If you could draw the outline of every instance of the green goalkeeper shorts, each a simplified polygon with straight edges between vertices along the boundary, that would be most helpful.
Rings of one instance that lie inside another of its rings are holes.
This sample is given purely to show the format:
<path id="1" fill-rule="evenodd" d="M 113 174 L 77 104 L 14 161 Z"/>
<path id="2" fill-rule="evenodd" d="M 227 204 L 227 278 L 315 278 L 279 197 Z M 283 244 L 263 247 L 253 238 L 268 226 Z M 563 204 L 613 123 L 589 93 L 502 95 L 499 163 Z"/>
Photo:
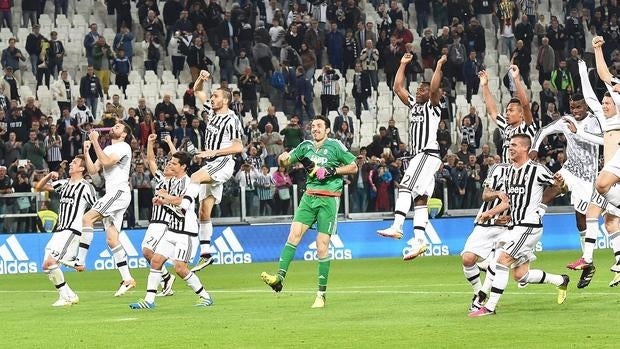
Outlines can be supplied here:
<path id="1" fill-rule="evenodd" d="M 340 197 L 314 196 L 304 194 L 292 221 L 301 223 L 310 227 L 316 222 L 317 224 L 317 232 L 324 233 L 331 235 L 336 233 L 339 205 L 340 207 Z"/>

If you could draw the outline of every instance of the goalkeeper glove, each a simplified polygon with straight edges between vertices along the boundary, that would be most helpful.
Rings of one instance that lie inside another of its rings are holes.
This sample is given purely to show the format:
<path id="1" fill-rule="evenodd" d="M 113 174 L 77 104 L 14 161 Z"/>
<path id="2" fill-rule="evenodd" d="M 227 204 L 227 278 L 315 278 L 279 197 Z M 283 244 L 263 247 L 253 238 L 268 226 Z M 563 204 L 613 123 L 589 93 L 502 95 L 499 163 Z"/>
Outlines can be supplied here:
<path id="1" fill-rule="evenodd" d="M 307 173 L 312 173 L 315 167 L 315 163 L 308 158 L 306 157 L 304 157 L 300 159 L 300 163 L 303 165 Z"/>
<path id="2" fill-rule="evenodd" d="M 322 180 L 330 177 L 335 175 L 336 173 L 336 169 L 334 168 L 325 168 L 321 167 L 316 171 L 316 175 L 319 180 Z"/>

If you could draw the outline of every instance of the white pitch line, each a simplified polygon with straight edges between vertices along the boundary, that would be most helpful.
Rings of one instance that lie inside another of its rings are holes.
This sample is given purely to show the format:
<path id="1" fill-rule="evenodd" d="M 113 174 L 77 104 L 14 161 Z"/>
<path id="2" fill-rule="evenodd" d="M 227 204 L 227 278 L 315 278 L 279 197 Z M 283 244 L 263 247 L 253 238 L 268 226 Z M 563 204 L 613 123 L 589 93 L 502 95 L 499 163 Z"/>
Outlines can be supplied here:
<path id="1" fill-rule="evenodd" d="M 412 290 L 358 290 L 331 289 L 328 294 L 374 294 L 431 295 L 440 295 L 449 294 L 460 295 L 462 294 L 471 295 L 472 291 L 426 291 L 422 290 L 418 291 Z M 256 294 L 273 293 L 273 291 L 262 289 L 228 290 L 209 290 L 209 293 L 234 294 Z M 577 295 L 588 296 L 618 296 L 620 292 L 569 292 L 570 295 L 579 296 Z M 5 290 L 0 290 L 0 294 L 21 293 L 57 293 L 57 291 L 49 290 L 15 290 L 11 291 Z M 516 290 L 508 293 L 512 295 L 556 295 L 558 292 L 527 292 Z M 313 294 L 317 291 L 314 289 L 297 289 L 291 290 L 289 289 L 282 292 L 284 294 Z M 84 290 L 77 293 L 110 293 L 114 291 L 92 290 Z"/>

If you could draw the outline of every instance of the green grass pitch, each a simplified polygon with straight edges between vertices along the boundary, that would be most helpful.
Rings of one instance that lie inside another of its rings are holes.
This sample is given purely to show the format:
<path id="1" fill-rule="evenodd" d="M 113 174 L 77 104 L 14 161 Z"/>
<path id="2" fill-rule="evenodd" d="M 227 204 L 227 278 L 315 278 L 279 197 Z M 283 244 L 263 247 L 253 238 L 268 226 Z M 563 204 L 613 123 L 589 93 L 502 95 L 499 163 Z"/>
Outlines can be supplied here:
<path id="1" fill-rule="evenodd" d="M 606 286 L 613 276 L 607 268 L 611 261 L 610 250 L 597 251 L 598 271 L 591 285 L 582 291 L 575 288 L 579 273 L 566 270 L 564 265 L 578 256 L 576 251 L 540 253 L 535 266 L 554 273 L 568 273 L 571 277 L 568 298 L 563 305 L 556 305 L 556 288 L 550 285 L 532 285 L 520 290 L 512 280 L 497 309 L 498 315 L 474 319 L 466 318 L 471 295 L 470 288 L 463 277 L 458 257 L 425 257 L 409 262 L 391 259 L 332 261 L 326 309 L 310 309 L 316 290 L 316 262 L 293 261 L 283 292 L 277 296 L 258 278 L 261 271 L 274 272 L 277 263 L 213 266 L 197 273 L 216 302 L 211 308 L 193 308 L 197 298 L 181 279 L 176 281 L 174 297 L 157 298 L 157 309 L 133 311 L 127 305 L 144 296 L 147 270 L 133 270 L 139 288 L 118 299 L 112 296 L 119 283 L 118 271 L 66 273 L 67 280 L 80 297 L 80 303 L 71 307 L 51 308 L 57 296 L 45 274 L 0 275 L 0 348 L 333 348 L 618 348 L 618 336 L 615 327 L 620 306 L 620 290 Z"/>

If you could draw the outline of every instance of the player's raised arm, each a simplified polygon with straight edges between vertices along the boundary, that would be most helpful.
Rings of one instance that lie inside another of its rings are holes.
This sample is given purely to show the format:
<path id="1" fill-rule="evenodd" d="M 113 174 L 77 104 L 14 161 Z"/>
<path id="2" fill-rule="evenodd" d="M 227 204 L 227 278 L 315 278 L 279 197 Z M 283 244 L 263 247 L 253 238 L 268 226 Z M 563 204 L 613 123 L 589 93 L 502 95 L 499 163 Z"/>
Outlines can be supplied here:
<path id="1" fill-rule="evenodd" d="M 55 189 L 49 184 L 48 184 L 50 180 L 54 181 L 58 179 L 58 173 L 54 171 L 52 171 L 47 174 L 37 182 L 34 186 L 35 191 L 39 192 L 46 191 L 52 191 Z"/>
<path id="2" fill-rule="evenodd" d="M 405 86 L 406 78 L 405 73 L 407 65 L 411 62 L 413 57 L 411 53 L 405 53 L 400 61 L 400 65 L 396 74 L 393 85 L 393 91 L 405 105 L 410 106 L 409 93 Z"/>
<path id="3" fill-rule="evenodd" d="M 515 65 L 510 66 L 510 73 L 514 81 L 516 89 L 515 96 L 520 100 L 523 110 L 523 117 L 524 121 L 527 125 L 531 125 L 533 122 L 533 118 L 530 107 L 529 102 L 529 98 L 527 97 L 527 93 L 522 83 L 519 68 Z"/>
<path id="4" fill-rule="evenodd" d="M 492 95 L 488 85 L 488 77 L 487 72 L 483 70 L 484 71 L 480 71 L 478 75 L 480 80 L 480 85 L 482 88 L 483 99 L 484 99 L 487 112 L 488 116 L 494 121 L 497 119 L 498 111 L 495 101 Z"/>
<path id="5" fill-rule="evenodd" d="M 605 60 L 603 51 L 602 46 L 605 42 L 602 36 L 597 36 L 592 39 L 592 44 L 594 51 L 597 72 L 600 78 L 603 82 L 607 84 L 611 84 L 612 80 L 612 75 L 609 70 L 607 64 Z"/>
<path id="6" fill-rule="evenodd" d="M 92 131 L 88 134 L 92 146 L 96 154 L 98 163 L 105 168 L 109 168 L 117 164 L 120 159 L 119 154 L 112 154 L 108 155 L 104 153 L 98 141 L 99 135 L 98 131 Z"/>
<path id="7" fill-rule="evenodd" d="M 156 162 L 155 157 L 153 146 L 157 138 L 157 134 L 150 134 L 148 137 L 147 144 L 147 148 L 146 161 L 148 168 L 151 173 L 151 174 L 155 174 L 158 170 Z"/>
<path id="8" fill-rule="evenodd" d="M 565 130 L 564 119 L 559 119 L 552 122 L 548 125 L 540 129 L 533 138 L 532 145 L 529 152 L 531 159 L 536 159 L 538 154 L 538 150 L 544 139 L 548 136 L 552 134 L 561 133 Z"/>
<path id="9" fill-rule="evenodd" d="M 602 106 L 597 97 L 590 83 L 588 73 L 588 69 L 586 64 L 583 60 L 579 60 L 578 65 L 579 72 L 581 83 L 583 95 L 587 105 L 598 119 L 601 124 L 605 122 L 602 109 Z"/>
<path id="10" fill-rule="evenodd" d="M 196 80 L 193 88 L 195 96 L 200 100 L 201 105 L 205 104 L 208 100 L 208 96 L 206 92 L 204 90 L 204 82 L 205 82 L 209 79 L 210 75 L 209 71 L 203 70 L 202 69 L 199 76 Z"/>
<path id="11" fill-rule="evenodd" d="M 443 66 L 447 61 L 447 56 L 443 54 L 438 61 L 430 83 L 430 101 L 432 106 L 438 106 L 440 101 L 441 95 L 440 91 L 441 81 L 443 77 L 443 72 L 442 70 Z"/>
<path id="12" fill-rule="evenodd" d="M 177 151 L 176 147 L 172 139 L 169 135 L 164 136 L 164 140 L 169 147 L 169 155 L 172 155 L 176 153 Z"/>
<path id="13" fill-rule="evenodd" d="M 90 151 L 91 145 L 91 141 L 84 141 L 84 147 L 85 165 L 88 172 L 91 175 L 98 174 L 101 169 L 101 165 L 99 161 L 98 159 L 94 164 L 90 156 L 89 149 Z"/>

